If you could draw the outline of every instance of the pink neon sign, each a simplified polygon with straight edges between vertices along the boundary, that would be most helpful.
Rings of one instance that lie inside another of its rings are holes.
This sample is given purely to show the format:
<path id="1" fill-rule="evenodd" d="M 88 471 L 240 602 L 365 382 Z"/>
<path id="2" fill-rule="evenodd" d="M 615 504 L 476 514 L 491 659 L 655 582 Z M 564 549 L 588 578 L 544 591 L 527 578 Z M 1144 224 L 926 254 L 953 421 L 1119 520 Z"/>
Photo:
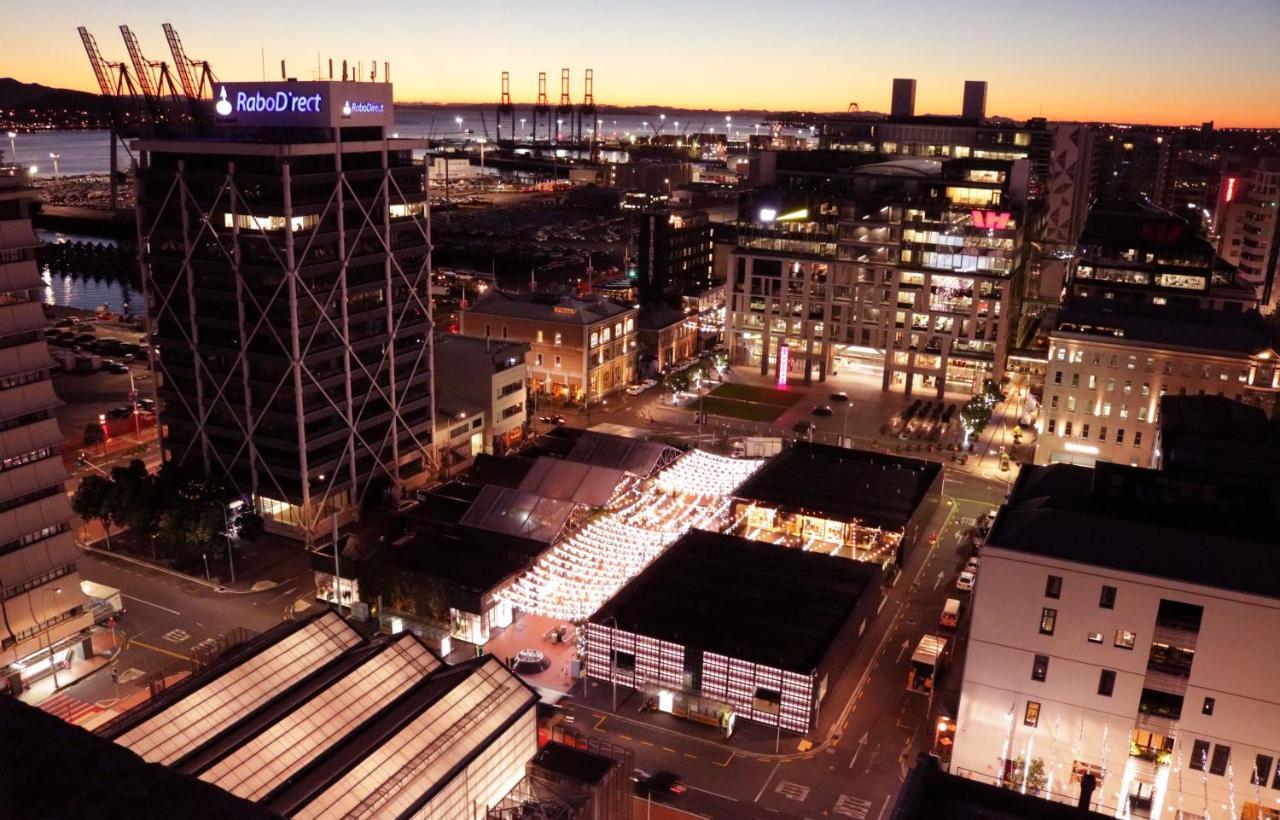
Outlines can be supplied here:
<path id="1" fill-rule="evenodd" d="M 780 386 L 786 386 L 787 382 L 787 376 L 789 365 L 789 346 L 784 344 L 779 347 L 778 356 L 778 367 L 777 384 Z"/>
<path id="2" fill-rule="evenodd" d="M 1011 219 L 1011 212 L 1001 212 L 985 211 L 975 209 L 971 211 L 973 227 L 984 229 L 994 229 L 999 230 L 1007 228 Z"/>

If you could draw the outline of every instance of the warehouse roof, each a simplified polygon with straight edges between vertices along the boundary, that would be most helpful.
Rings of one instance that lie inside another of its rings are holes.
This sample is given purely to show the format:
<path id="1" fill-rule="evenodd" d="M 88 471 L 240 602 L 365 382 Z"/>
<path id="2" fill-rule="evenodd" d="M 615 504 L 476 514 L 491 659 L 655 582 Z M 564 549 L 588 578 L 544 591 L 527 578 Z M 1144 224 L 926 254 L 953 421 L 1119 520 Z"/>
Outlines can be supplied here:
<path id="1" fill-rule="evenodd" d="M 679 450 L 661 443 L 587 430 L 582 432 L 566 457 L 571 461 L 617 469 L 642 478 L 650 476 L 658 469 L 671 463 L 681 454 Z"/>
<path id="2" fill-rule="evenodd" d="M 626 480 L 626 475 L 622 470 L 543 456 L 538 458 L 519 486 L 521 492 L 568 501 L 592 507 L 604 507 Z"/>
<path id="3" fill-rule="evenodd" d="M 1263 482 L 1243 483 L 1230 478 L 1196 477 L 1101 462 L 1093 468 L 1064 464 L 1023 467 L 1007 503 L 1001 509 L 986 542 L 991 547 L 1271 597 L 1280 596 L 1280 567 L 1274 560 L 1280 520 L 1276 486 Z"/>
<path id="4" fill-rule="evenodd" d="M 101 731 L 116 743 L 280 814 L 297 817 L 332 816 L 356 812 L 398 815 L 417 809 L 439 792 L 535 704 L 538 696 L 491 656 L 448 668 L 412 633 L 365 638 L 330 610 L 300 622 L 287 622 L 231 651 L 212 666 L 157 696 L 138 716 L 128 713 Z"/>
<path id="5" fill-rule="evenodd" d="M 862 595 L 875 593 L 881 570 L 875 565 L 699 530 L 690 530 L 611 599 L 589 619 L 599 625 L 615 618 L 619 629 L 731 657 L 806 674 L 814 671 L 855 609 Z M 714 613 L 731 613 L 731 617 L 715 617 Z"/>
<path id="6" fill-rule="evenodd" d="M 493 289 L 466 312 L 479 315 L 504 316 L 579 325 L 591 324 L 615 317 L 619 317 L 635 310 L 595 295 L 579 298 L 568 295 L 548 292 L 514 293 Z"/>
<path id="7" fill-rule="evenodd" d="M 1055 334 L 1070 333 L 1092 336 L 1121 345 L 1128 342 L 1249 355 L 1276 348 L 1275 333 L 1256 311 L 1242 312 L 1136 304 L 1097 299 L 1072 299 L 1060 312 Z"/>
<path id="8" fill-rule="evenodd" d="M 544 497 L 533 493 L 489 485 L 483 488 L 478 496 L 461 520 L 461 525 L 517 537 L 548 544 L 554 541 L 564 528 L 576 505 L 573 501 Z"/>
<path id="9" fill-rule="evenodd" d="M 840 520 L 857 519 L 865 525 L 887 530 L 898 530 L 906 525 L 942 469 L 937 462 L 799 441 L 771 459 L 734 492 L 735 497 Z"/>

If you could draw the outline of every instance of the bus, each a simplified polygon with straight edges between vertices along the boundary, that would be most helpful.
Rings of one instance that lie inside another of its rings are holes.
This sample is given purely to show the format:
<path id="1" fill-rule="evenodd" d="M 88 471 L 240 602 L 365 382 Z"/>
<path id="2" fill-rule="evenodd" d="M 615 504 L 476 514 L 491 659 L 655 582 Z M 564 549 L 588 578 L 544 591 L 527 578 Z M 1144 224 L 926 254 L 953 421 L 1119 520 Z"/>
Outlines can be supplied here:
<path id="1" fill-rule="evenodd" d="M 925 635 L 920 641 L 911 657 L 911 662 L 908 672 L 907 691 L 929 695 L 932 691 L 936 680 L 941 674 L 945 665 L 947 640 L 935 635 Z"/>

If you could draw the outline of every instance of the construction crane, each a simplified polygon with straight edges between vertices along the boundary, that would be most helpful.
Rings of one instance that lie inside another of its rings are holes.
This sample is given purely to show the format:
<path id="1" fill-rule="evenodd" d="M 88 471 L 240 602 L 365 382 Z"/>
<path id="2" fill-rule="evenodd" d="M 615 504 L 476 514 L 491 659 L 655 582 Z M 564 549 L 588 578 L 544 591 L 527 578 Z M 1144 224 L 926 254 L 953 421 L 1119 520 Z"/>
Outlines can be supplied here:
<path id="1" fill-rule="evenodd" d="M 121 135 L 126 123 L 126 112 L 122 108 L 122 100 L 126 98 L 136 102 L 137 90 L 125 64 L 104 60 L 94 37 L 83 25 L 77 29 L 81 38 L 101 93 L 107 103 L 111 122 L 110 137 L 109 168 L 110 204 L 113 209 L 118 205 L 118 184 L 117 171 L 118 165 L 117 146 L 121 141 Z"/>
<path id="2" fill-rule="evenodd" d="M 199 61 L 188 58 L 176 30 L 170 23 L 164 23 L 163 27 L 183 90 L 189 100 L 196 101 L 213 98 L 216 79 L 207 61 Z M 330 65 L 330 75 L 332 75 L 332 65 Z M 207 87 L 208 97 L 205 96 Z"/>

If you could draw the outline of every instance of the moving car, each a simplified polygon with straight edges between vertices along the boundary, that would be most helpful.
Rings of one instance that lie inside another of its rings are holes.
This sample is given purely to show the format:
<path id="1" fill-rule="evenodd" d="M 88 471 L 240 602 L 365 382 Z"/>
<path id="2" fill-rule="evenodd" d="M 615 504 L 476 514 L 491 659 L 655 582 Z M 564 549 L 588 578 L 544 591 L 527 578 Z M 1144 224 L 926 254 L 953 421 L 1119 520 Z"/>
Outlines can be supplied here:
<path id="1" fill-rule="evenodd" d="M 987 512 L 978 522 L 977 527 L 980 534 L 984 536 L 988 534 L 997 514 L 997 510 L 994 509 Z"/>
<path id="2" fill-rule="evenodd" d="M 132 416 L 134 411 L 132 406 L 121 406 L 109 410 L 107 414 L 109 418 L 118 419 L 126 419 Z"/>
<path id="3" fill-rule="evenodd" d="M 659 799 L 663 797 L 671 798 L 683 794 L 687 788 L 682 779 L 675 772 L 665 771 L 659 771 L 652 773 L 637 768 L 634 773 L 634 790 L 636 794 L 645 797 Z"/>
<path id="4" fill-rule="evenodd" d="M 795 423 L 792 428 L 795 433 L 802 435 L 812 435 L 816 426 L 812 421 L 806 420 L 802 420 Z"/>
<path id="5" fill-rule="evenodd" d="M 961 572 L 955 584 L 956 589 L 963 591 L 972 591 L 976 581 L 976 575 L 972 571 L 966 570 Z"/>
<path id="6" fill-rule="evenodd" d="M 954 598 L 948 598 L 945 602 L 942 612 L 939 619 L 939 625 L 944 628 L 956 628 L 958 624 L 961 614 L 961 600 Z"/>
<path id="7" fill-rule="evenodd" d="M 812 415 L 822 417 L 830 417 L 834 415 L 834 412 L 830 406 L 823 405 L 813 406 L 811 413 Z"/>
<path id="8" fill-rule="evenodd" d="M 629 395 L 636 396 L 642 394 L 646 388 L 641 384 L 632 384 L 625 387 L 625 392 Z"/>

